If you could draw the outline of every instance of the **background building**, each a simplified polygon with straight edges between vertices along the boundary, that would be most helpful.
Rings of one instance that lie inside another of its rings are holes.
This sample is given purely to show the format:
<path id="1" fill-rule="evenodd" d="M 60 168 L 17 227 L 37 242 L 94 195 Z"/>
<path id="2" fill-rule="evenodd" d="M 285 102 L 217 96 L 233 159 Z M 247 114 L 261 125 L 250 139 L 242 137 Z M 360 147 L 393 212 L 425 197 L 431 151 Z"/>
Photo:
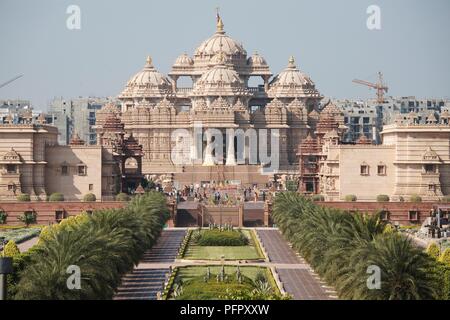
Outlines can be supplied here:
<path id="1" fill-rule="evenodd" d="M 68 144 L 71 136 L 75 133 L 88 144 L 93 145 L 97 144 L 97 139 L 95 131 L 96 118 L 96 114 L 105 104 L 116 101 L 112 98 L 97 98 L 93 97 L 85 98 L 79 98 L 72 99 L 56 98 L 51 101 L 47 117 L 50 122 L 58 128 L 59 134 L 58 140 L 59 144 L 64 145 Z"/>

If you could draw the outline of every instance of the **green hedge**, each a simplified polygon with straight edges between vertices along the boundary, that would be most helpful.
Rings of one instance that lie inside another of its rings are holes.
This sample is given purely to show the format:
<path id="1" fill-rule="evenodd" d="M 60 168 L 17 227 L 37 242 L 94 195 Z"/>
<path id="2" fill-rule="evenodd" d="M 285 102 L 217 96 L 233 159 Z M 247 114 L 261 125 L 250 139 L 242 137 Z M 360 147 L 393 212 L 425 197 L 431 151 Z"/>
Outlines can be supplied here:
<path id="1" fill-rule="evenodd" d="M 31 201 L 30 195 L 25 193 L 21 194 L 20 193 L 17 197 L 17 200 L 21 202 L 27 202 Z"/>
<path id="2" fill-rule="evenodd" d="M 57 193 L 52 193 L 49 197 L 49 201 L 52 202 L 64 201 L 64 195 L 62 193 L 56 192 Z"/>
<path id="3" fill-rule="evenodd" d="M 319 202 L 323 202 L 325 199 L 323 195 L 314 195 L 311 197 L 312 201 Z"/>
<path id="4" fill-rule="evenodd" d="M 389 196 L 387 195 L 380 194 L 382 195 L 378 195 L 377 198 L 377 202 L 389 202 L 390 200 Z"/>
<path id="5" fill-rule="evenodd" d="M 83 198 L 83 201 L 86 202 L 94 202 L 96 201 L 96 197 L 95 194 L 91 193 L 86 194 Z"/>
<path id="6" fill-rule="evenodd" d="M 416 195 L 412 195 L 410 198 L 410 202 L 412 202 L 417 203 L 422 202 L 422 198 L 418 195 L 414 194 Z"/>
<path id="7" fill-rule="evenodd" d="M 200 236 L 196 240 L 196 244 L 202 246 L 243 246 L 248 245 L 249 242 L 247 237 L 243 233 L 239 231 L 221 231 L 217 229 L 213 230 L 207 230 L 201 231 Z"/>
<path id="8" fill-rule="evenodd" d="M 357 201 L 357 199 L 356 195 L 346 195 L 345 197 L 345 201 L 349 202 L 353 202 Z"/>
<path id="9" fill-rule="evenodd" d="M 83 214 L 64 220 L 60 224 L 49 227 L 42 233 L 40 239 L 30 260 L 20 273 L 20 279 L 15 287 L 15 299 L 75 300 L 106 299 L 111 299 L 117 287 L 120 283 L 122 275 L 131 270 L 140 260 L 145 252 L 155 244 L 160 233 L 169 216 L 165 198 L 161 193 L 151 192 L 145 195 L 135 197 L 126 208 L 120 209 L 101 210 L 92 215 Z M 79 267 L 82 273 L 80 290 L 69 290 L 66 285 L 69 275 L 66 268 L 74 264 Z"/>
<path id="10" fill-rule="evenodd" d="M 124 202 L 129 201 L 130 197 L 129 198 L 128 194 L 124 193 L 121 193 L 117 194 L 115 198 L 117 200 L 115 201 L 120 201 Z"/>

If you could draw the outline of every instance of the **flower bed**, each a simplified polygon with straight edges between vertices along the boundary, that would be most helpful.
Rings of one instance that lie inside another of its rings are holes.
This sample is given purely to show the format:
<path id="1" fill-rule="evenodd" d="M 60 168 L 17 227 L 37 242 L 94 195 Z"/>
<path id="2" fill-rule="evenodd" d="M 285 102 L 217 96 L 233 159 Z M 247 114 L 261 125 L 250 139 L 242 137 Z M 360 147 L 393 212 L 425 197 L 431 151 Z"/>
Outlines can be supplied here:
<path id="1" fill-rule="evenodd" d="M 0 238 L 4 237 L 6 241 L 13 240 L 16 244 L 23 242 L 39 235 L 41 231 L 41 227 L 23 228 L 0 228 Z"/>

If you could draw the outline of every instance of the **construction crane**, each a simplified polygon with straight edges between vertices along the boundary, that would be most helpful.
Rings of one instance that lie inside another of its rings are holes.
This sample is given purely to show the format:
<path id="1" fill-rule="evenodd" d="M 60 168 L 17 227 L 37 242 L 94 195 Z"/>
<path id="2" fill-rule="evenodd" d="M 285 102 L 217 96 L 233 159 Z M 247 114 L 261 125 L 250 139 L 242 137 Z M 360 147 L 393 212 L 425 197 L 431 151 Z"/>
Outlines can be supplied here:
<path id="1" fill-rule="evenodd" d="M 384 84 L 383 79 L 383 74 L 380 72 L 378 72 L 378 82 L 376 83 L 372 83 L 367 81 L 355 79 L 351 82 L 364 85 L 377 90 L 377 103 L 382 103 L 385 101 L 384 96 L 385 91 L 387 94 L 388 90 L 388 86 Z"/>
<path id="2" fill-rule="evenodd" d="M 0 83 L 0 88 L 1 88 L 18 79 L 24 76 L 22 75 L 24 74 L 20 75 L 19 75 L 1 84 Z"/>

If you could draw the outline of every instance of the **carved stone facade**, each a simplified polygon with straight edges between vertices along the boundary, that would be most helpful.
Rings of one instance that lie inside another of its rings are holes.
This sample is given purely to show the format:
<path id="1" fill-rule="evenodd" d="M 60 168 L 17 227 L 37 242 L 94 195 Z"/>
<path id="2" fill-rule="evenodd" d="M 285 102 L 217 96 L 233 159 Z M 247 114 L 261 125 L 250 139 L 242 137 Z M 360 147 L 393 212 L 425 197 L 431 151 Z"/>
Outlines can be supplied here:
<path id="1" fill-rule="evenodd" d="M 269 182 L 273 177 L 260 173 L 266 164 L 259 156 L 255 163 L 251 161 L 249 154 L 262 143 L 259 134 L 252 142 L 248 136 L 245 145 L 246 161 L 238 161 L 238 156 L 235 150 L 235 139 L 230 138 L 222 144 L 223 150 L 223 158 L 213 161 L 208 145 L 216 140 L 205 130 L 213 128 L 224 134 L 228 132 L 235 136 L 242 132 L 247 133 L 249 129 L 256 130 L 267 129 L 268 150 L 270 154 L 270 130 L 278 130 L 279 150 L 272 150 L 279 155 L 279 169 L 274 174 L 284 174 L 296 172 L 298 162 L 296 153 L 302 142 L 315 126 L 319 112 L 319 104 L 322 97 L 309 77 L 298 69 L 293 56 L 289 59 L 287 67 L 271 80 L 272 74 L 266 61 L 260 54 L 256 53 L 249 57 L 243 46 L 225 33 L 222 19 L 218 15 L 216 32 L 196 49 L 193 58 L 184 53 L 176 60 L 168 77 L 157 71 L 149 56 L 143 69 L 129 80 L 119 98 L 122 104 L 121 119 L 125 126 L 126 132 L 132 134 L 143 147 L 142 172 L 149 177 L 153 175 L 173 175 L 174 182 L 179 184 L 196 183 L 203 181 L 236 180 L 243 184 L 263 184 Z M 204 142 L 197 145 L 191 141 L 185 141 L 192 149 L 192 153 L 198 161 L 183 165 L 174 163 L 171 152 L 178 143 L 171 138 L 175 130 L 185 129 L 193 136 L 197 123 L 203 125 L 198 139 Z M 188 87 L 179 87 L 178 83 L 181 78 L 189 79 L 193 85 Z M 260 79 L 261 83 L 257 88 L 249 86 L 249 79 Z"/>
<path id="2" fill-rule="evenodd" d="M 420 195 L 423 200 L 436 201 L 446 195 L 450 195 L 450 125 L 445 122 L 440 123 L 416 124 L 413 117 L 405 123 L 401 122 L 384 127 L 381 133 L 382 139 L 382 145 L 372 145 L 361 139 L 354 145 L 331 144 L 326 141 L 322 148 L 322 158 L 319 176 L 321 186 L 318 192 L 324 195 L 327 200 L 343 200 L 346 195 L 356 195 L 359 200 L 375 200 L 377 196 L 381 194 L 388 195 L 392 201 L 408 200 L 412 195 Z"/>
<path id="3" fill-rule="evenodd" d="M 26 123 L 22 124 L 0 124 L 0 200 L 15 201 L 20 194 L 28 194 L 32 200 L 45 201 L 50 194 L 57 192 L 64 194 L 65 200 L 80 200 L 88 193 L 93 193 L 98 200 L 112 200 L 117 193 L 122 191 L 127 192 L 138 187 L 142 178 L 141 167 L 142 148 L 132 136 L 126 136 L 120 121 L 113 114 L 108 117 L 104 127 L 101 131 L 103 145 L 89 146 L 75 133 L 67 146 L 62 146 L 57 143 L 58 131 L 56 127 L 45 124 L 45 119 L 39 124 Z"/>

